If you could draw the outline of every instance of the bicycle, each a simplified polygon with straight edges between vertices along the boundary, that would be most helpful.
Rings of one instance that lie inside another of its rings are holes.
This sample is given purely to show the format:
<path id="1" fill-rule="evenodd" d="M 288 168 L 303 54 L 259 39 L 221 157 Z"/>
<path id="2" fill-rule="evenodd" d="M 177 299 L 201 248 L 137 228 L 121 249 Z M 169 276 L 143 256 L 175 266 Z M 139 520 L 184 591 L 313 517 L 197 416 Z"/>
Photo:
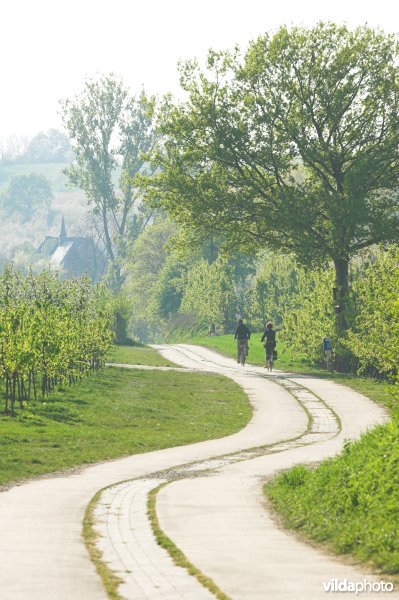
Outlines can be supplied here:
<path id="1" fill-rule="evenodd" d="M 247 353 L 247 345 L 246 341 L 239 343 L 239 359 L 241 366 L 245 366 L 246 357 Z"/>
<path id="2" fill-rule="evenodd" d="M 266 359 L 266 366 L 269 372 L 271 372 L 273 368 L 274 358 L 274 351 L 272 350 L 267 354 Z"/>
<path id="3" fill-rule="evenodd" d="M 325 356 L 326 370 L 330 371 L 331 373 L 333 370 L 333 366 L 332 351 L 331 349 L 327 349 L 326 351 L 325 349 Z"/>

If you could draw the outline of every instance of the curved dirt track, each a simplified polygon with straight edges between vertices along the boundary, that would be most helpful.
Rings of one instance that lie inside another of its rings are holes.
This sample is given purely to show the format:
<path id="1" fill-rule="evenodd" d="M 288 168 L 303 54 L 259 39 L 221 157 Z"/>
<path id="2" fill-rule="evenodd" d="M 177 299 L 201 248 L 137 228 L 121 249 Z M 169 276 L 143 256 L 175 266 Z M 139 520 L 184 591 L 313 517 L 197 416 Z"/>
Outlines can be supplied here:
<path id="1" fill-rule="evenodd" d="M 160 492 L 157 505 L 161 526 L 193 563 L 211 577 L 220 588 L 234 599 L 325 598 L 322 583 L 332 579 L 364 580 L 361 570 L 343 565 L 278 530 L 263 507 L 261 489 L 263 479 L 278 470 L 300 462 L 309 462 L 338 453 L 345 439 L 357 437 L 362 431 L 387 419 L 383 411 L 361 395 L 331 382 L 278 373 L 266 378 L 263 369 L 251 367 L 240 368 L 234 361 L 202 348 L 182 345 L 158 349 L 183 367 L 225 374 L 244 387 L 254 406 L 254 417 L 243 431 L 226 438 L 134 456 L 101 464 L 72 475 L 39 480 L 16 487 L 0 494 L 0 598 L 6 600 L 103 600 L 106 595 L 87 555 L 81 536 L 81 524 L 86 505 L 99 489 L 125 481 L 105 491 L 97 507 L 101 545 L 106 561 L 125 579 L 119 590 L 125 598 L 189 598 L 193 600 L 214 597 L 183 570 L 174 566 L 166 553 L 154 544 L 145 513 L 147 491 L 164 480 L 171 483 Z M 175 482 L 176 475 L 185 478 Z M 313 417 L 309 428 L 309 413 Z"/>

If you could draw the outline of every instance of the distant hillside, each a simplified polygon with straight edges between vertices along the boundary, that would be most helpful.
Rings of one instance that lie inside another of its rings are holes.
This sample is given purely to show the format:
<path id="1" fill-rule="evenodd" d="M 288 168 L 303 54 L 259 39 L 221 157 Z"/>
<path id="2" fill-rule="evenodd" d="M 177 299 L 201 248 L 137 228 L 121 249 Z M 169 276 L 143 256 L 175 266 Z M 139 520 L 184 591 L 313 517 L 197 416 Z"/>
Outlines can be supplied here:
<path id="1" fill-rule="evenodd" d="M 27 268 L 31 261 L 35 259 L 34 252 L 47 235 L 58 236 L 62 217 L 64 217 L 69 234 L 75 236 L 96 238 L 97 234 L 86 195 L 81 189 L 70 187 L 68 177 L 61 172 L 71 163 L 28 163 L 0 164 L 0 197 L 7 189 L 12 178 L 33 173 L 42 175 L 50 182 L 53 194 L 53 200 L 49 209 L 36 211 L 32 219 L 24 223 L 18 218 L 7 213 L 3 208 L 0 201 L 0 272 L 6 262 L 12 260 L 20 268 Z M 113 176 L 114 183 L 117 184 L 120 177 L 121 169 L 117 168 Z"/>
<path id="2" fill-rule="evenodd" d="M 90 236 L 89 209 L 86 195 L 79 189 L 73 189 L 68 186 L 68 178 L 61 172 L 69 163 L 17 163 L 6 165 L 0 165 L 0 194 L 6 191 L 12 178 L 33 173 L 42 175 L 50 182 L 54 197 L 49 210 L 41 210 L 36 212 L 31 220 L 24 223 L 17 218 L 6 213 L 0 205 L 0 272 L 6 261 L 13 260 L 19 268 L 26 268 L 36 259 L 33 253 L 47 235 L 58 235 L 62 217 L 64 217 L 71 235 Z"/>
<path id="3" fill-rule="evenodd" d="M 67 192 L 77 188 L 71 188 L 68 184 L 68 177 L 63 174 L 62 170 L 69 166 L 69 163 L 14 163 L 16 164 L 4 165 L 0 165 L 0 191 L 5 188 L 12 177 L 23 175 L 27 175 L 33 172 L 40 174 L 50 181 L 52 188 L 54 192 Z M 118 166 L 113 175 L 113 182 L 117 185 L 122 170 Z"/>
<path id="4" fill-rule="evenodd" d="M 27 175 L 33 172 L 40 174 L 50 181 L 52 187 L 54 192 L 63 192 L 67 190 L 68 179 L 62 172 L 63 169 L 68 166 L 68 163 L 18 163 L 20 164 L 0 165 L 0 191 L 6 187 L 11 179 L 16 176 Z"/>

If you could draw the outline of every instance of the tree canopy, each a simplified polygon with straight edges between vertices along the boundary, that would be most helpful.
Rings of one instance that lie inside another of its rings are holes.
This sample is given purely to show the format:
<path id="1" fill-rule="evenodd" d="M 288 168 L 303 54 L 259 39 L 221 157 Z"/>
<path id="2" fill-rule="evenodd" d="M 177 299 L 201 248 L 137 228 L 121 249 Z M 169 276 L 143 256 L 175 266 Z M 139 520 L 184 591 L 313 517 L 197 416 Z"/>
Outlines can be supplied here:
<path id="1" fill-rule="evenodd" d="M 68 99 L 62 102 L 63 121 L 73 143 L 76 161 L 65 171 L 73 184 L 84 190 L 94 210 L 101 218 L 103 236 L 106 249 L 111 266 L 111 277 L 113 289 L 119 290 L 125 278 L 123 262 L 126 256 L 126 249 L 129 242 L 135 238 L 147 221 L 147 217 L 140 209 L 140 204 L 134 179 L 145 166 L 142 154 L 154 148 L 156 140 L 153 124 L 154 99 L 148 99 L 143 92 L 137 98 L 131 97 L 121 81 L 112 74 L 99 79 L 86 81 L 83 92 L 73 99 Z M 118 183 L 117 170 L 120 174 Z"/>
<path id="2" fill-rule="evenodd" d="M 34 172 L 27 175 L 14 176 L 0 199 L 2 207 L 9 216 L 18 216 L 23 223 L 30 221 L 37 212 L 43 210 L 49 210 L 53 199 L 53 194 L 51 184 L 43 175 Z"/>
<path id="3" fill-rule="evenodd" d="M 163 148 L 152 156 L 159 174 L 145 182 L 148 199 L 164 207 L 185 227 L 199 237 L 209 236 L 209 232 L 221 234 L 230 246 L 252 248 L 267 247 L 292 253 L 305 265 L 334 263 L 336 275 L 335 294 L 339 329 L 345 330 L 345 302 L 348 286 L 348 263 L 360 250 L 377 242 L 396 241 L 399 232 L 398 209 L 399 155 L 399 81 L 397 68 L 398 48 L 396 38 L 365 26 L 352 31 L 330 23 L 321 23 L 311 29 L 283 27 L 273 35 L 265 35 L 252 42 L 244 56 L 237 52 L 209 53 L 206 69 L 202 70 L 194 60 L 181 66 L 181 83 L 188 99 L 181 104 L 165 98 L 159 117 L 160 129 L 164 137 Z"/>

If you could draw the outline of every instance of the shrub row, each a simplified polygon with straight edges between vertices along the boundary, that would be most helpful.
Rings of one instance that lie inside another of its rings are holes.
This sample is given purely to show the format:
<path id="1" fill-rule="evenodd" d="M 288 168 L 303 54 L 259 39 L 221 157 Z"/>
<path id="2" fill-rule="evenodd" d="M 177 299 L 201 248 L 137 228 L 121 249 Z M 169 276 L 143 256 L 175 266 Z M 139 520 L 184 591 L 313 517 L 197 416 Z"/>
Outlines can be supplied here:
<path id="1" fill-rule="evenodd" d="M 54 274 L 46 271 L 35 275 L 31 273 L 26 276 L 8 266 L 0 277 L 0 378 L 5 382 L 5 410 L 13 411 L 16 403 L 30 402 L 32 395 L 36 398 L 38 392 L 44 396 L 57 386 L 67 382 L 71 383 L 93 369 L 99 369 L 112 342 L 111 327 L 111 309 L 105 292 L 102 288 L 93 286 L 87 278 L 61 280 Z"/>

